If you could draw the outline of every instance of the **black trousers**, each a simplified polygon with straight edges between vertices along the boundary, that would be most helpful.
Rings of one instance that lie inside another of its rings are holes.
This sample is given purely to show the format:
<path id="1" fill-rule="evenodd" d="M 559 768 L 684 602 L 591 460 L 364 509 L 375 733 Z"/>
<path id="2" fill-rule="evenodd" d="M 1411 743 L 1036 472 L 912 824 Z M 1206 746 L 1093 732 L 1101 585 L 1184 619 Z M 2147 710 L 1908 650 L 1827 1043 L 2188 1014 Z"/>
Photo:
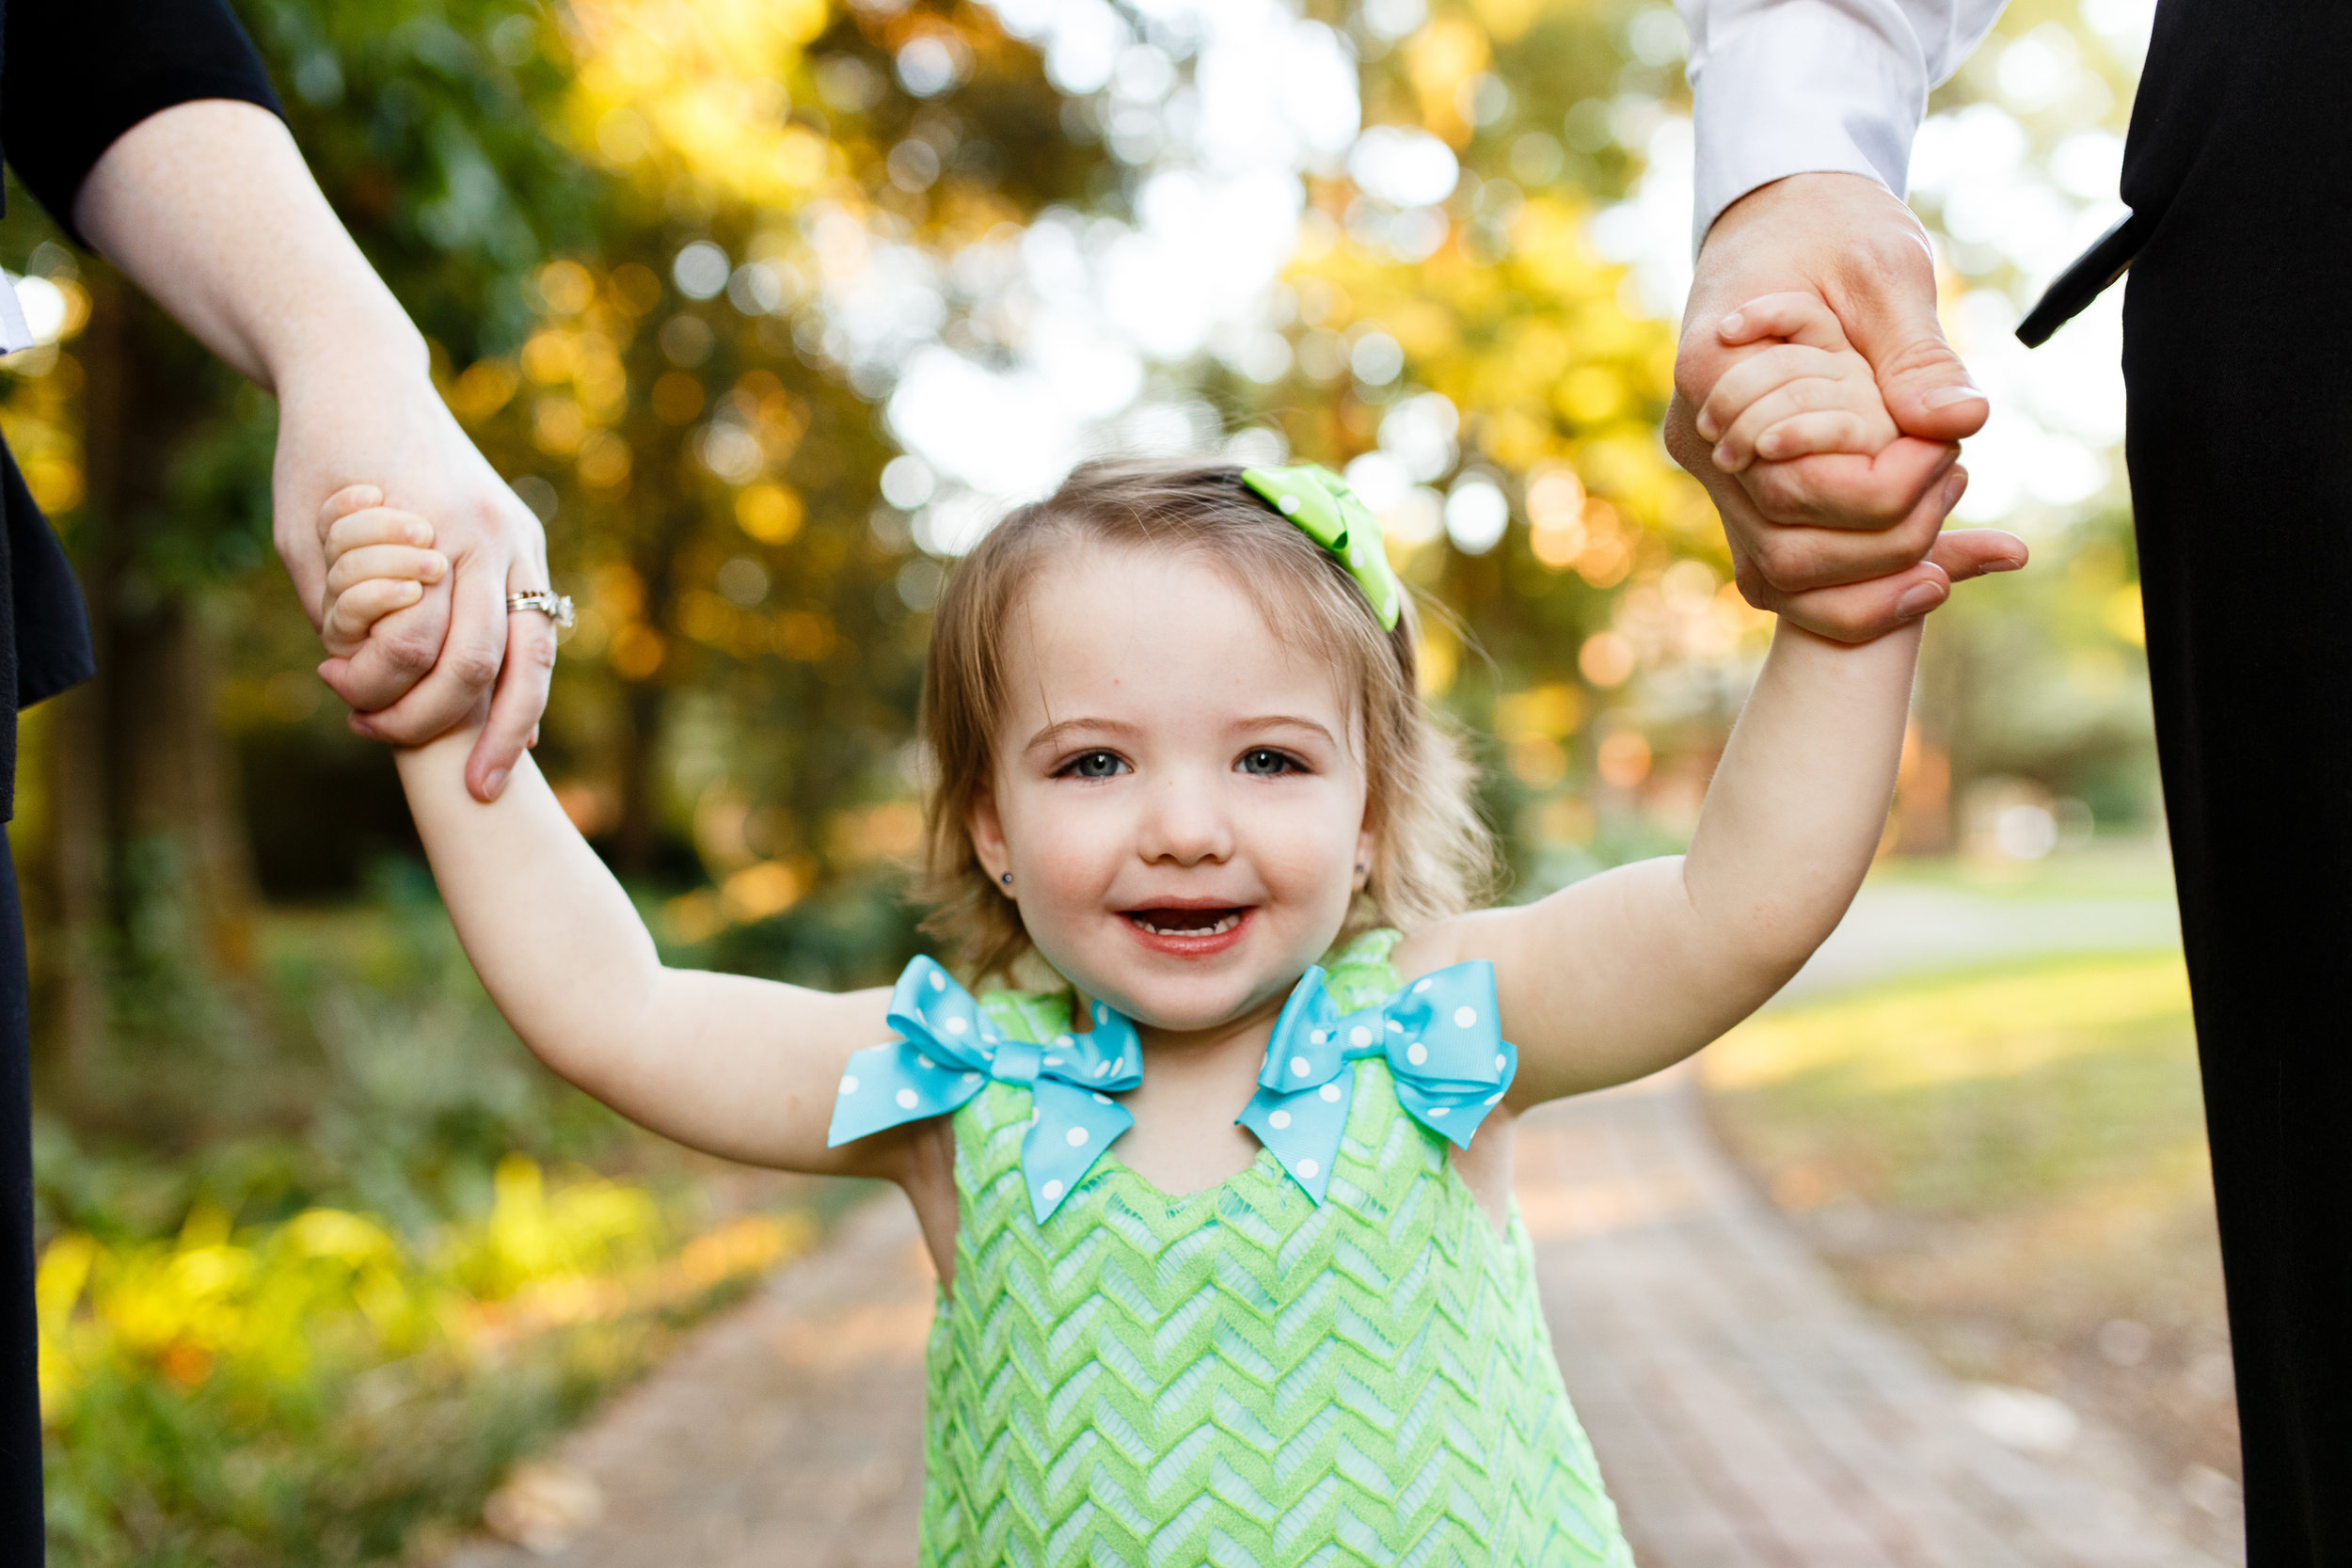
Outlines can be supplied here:
<path id="1" fill-rule="evenodd" d="M 2178 8 L 2179 23 L 2213 21 L 2209 48 L 2167 55 L 2189 87 L 2151 112 L 2156 57 L 2134 129 L 2172 187 L 2130 276 L 2125 309 L 2129 443 L 2159 749 L 2194 998 L 2237 1376 L 2250 1568 L 2339 1568 L 2352 1561 L 2352 1042 L 2344 980 L 2352 969 L 2352 322 L 2343 304 L 2352 245 L 2352 133 L 2343 118 L 2341 15 L 2312 15 L 2297 39 L 2270 7 Z"/>
<path id="2" fill-rule="evenodd" d="M 11 859 L 0 845 L 0 1560 L 15 1568 L 38 1568 L 43 1560 L 40 1432 L 37 1373 L 37 1323 L 32 1297 L 33 1222 L 28 1069 L 29 1036 L 24 931 Z"/>

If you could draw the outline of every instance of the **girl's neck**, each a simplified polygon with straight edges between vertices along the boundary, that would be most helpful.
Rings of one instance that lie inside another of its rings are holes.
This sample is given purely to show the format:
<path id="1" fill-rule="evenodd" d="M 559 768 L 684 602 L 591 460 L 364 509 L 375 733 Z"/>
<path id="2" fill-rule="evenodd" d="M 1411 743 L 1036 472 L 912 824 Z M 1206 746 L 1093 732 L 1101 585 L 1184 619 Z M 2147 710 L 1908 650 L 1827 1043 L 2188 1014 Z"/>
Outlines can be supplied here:
<path id="1" fill-rule="evenodd" d="M 1165 1194 L 1181 1195 L 1203 1191 L 1237 1174 L 1254 1162 L 1258 1148 L 1255 1137 L 1235 1122 L 1253 1093 L 1272 1027 L 1287 997 L 1278 996 L 1205 1030 L 1168 1030 L 1137 1023 L 1142 1054 L 1142 1084 L 1120 1099 L 1136 1121 L 1116 1146 L 1120 1160 Z"/>
<path id="2" fill-rule="evenodd" d="M 1203 1073 L 1222 1074 L 1236 1056 L 1248 1056 L 1253 1076 L 1273 1027 L 1290 994 L 1285 990 L 1219 1023 L 1195 1030 L 1168 1029 L 1134 1021 L 1142 1053 L 1142 1065 L 1147 1080 L 1156 1072 L 1184 1079 Z M 1073 1017 L 1085 1018 L 1094 998 L 1073 987 Z"/>

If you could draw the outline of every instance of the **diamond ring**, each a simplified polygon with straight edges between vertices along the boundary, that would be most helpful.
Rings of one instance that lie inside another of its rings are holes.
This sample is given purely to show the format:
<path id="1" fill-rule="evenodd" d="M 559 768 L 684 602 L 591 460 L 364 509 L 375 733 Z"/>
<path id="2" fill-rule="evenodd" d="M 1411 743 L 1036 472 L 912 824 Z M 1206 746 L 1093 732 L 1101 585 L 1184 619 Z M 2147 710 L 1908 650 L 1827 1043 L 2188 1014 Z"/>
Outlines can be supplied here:
<path id="1" fill-rule="evenodd" d="M 525 610 L 534 610 L 548 615 L 558 627 L 570 628 L 575 620 L 573 601 L 568 595 L 560 595 L 548 590 L 507 594 L 506 605 L 509 615 Z"/>

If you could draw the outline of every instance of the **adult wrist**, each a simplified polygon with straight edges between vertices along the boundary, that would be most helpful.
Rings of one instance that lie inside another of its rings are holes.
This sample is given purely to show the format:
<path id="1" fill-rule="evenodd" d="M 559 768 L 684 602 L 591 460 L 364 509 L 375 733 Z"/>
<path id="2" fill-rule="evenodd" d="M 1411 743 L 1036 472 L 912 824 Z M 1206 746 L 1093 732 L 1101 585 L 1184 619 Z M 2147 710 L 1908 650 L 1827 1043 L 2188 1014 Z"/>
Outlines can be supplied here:
<path id="1" fill-rule="evenodd" d="M 1899 272 L 1924 261 L 1931 273 L 1932 254 L 1925 227 L 1907 204 L 1872 177 L 1836 171 L 1808 171 L 1785 176 L 1749 190 L 1724 209 L 1707 232 L 1698 254 L 1684 328 L 1713 320 L 1752 299 L 1781 291 L 1819 292 L 1836 307 L 1835 274 L 1841 271 Z"/>
<path id="2" fill-rule="evenodd" d="M 343 389 L 342 396 L 364 395 L 373 403 L 420 390 L 439 400 L 432 386 L 430 352 L 424 338 L 395 306 L 388 311 L 361 311 L 329 321 L 309 323 L 264 356 L 270 387 L 281 403 L 335 394 L 338 388 L 369 388 L 365 394 Z"/>

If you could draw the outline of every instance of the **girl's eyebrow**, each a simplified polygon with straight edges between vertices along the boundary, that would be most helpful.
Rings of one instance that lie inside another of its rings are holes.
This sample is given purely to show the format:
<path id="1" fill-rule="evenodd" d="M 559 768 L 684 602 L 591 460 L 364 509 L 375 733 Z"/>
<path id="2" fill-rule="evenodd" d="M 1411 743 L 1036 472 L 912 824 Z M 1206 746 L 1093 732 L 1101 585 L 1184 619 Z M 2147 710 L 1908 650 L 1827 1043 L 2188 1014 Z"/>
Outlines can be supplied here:
<path id="1" fill-rule="evenodd" d="M 1079 717 L 1050 723 L 1036 733 L 1026 744 L 1024 751 L 1032 751 L 1061 739 L 1066 734 L 1073 732 L 1104 733 L 1128 736 L 1141 734 L 1139 726 L 1121 721 L 1099 718 Z"/>
<path id="2" fill-rule="evenodd" d="M 1024 752 L 1034 751 L 1057 742 L 1072 733 L 1106 734 L 1129 737 L 1140 735 L 1142 727 L 1127 721 L 1104 718 L 1077 717 L 1051 723 L 1039 730 L 1027 742 Z M 1305 729 L 1321 737 L 1327 744 L 1338 745 L 1328 727 L 1310 717 L 1279 714 L 1256 717 L 1239 721 L 1233 727 L 1246 733 L 1288 728 Z"/>
<path id="3" fill-rule="evenodd" d="M 1241 721 L 1234 728 L 1246 731 L 1261 731 L 1284 728 L 1296 728 L 1311 731 L 1321 737 L 1327 744 L 1337 745 L 1336 738 L 1326 725 L 1311 718 L 1295 715 L 1278 714 L 1258 717 Z"/>

